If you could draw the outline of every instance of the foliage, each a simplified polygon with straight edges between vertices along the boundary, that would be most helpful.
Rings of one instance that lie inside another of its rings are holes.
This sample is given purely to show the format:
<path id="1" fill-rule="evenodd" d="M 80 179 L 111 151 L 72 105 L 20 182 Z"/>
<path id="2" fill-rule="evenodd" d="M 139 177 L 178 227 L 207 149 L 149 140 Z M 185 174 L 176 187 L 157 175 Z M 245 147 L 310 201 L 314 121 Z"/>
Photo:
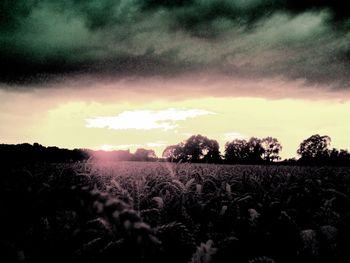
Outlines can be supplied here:
<path id="1" fill-rule="evenodd" d="M 272 162 L 280 159 L 279 154 L 282 148 L 281 144 L 280 144 L 276 138 L 268 137 L 260 139 L 253 137 L 247 141 L 243 139 L 236 139 L 231 142 L 227 142 L 225 146 L 225 160 L 229 163 L 239 163 L 258 164 L 264 162 Z"/>
<path id="2" fill-rule="evenodd" d="M 167 146 L 163 152 L 162 155 L 162 157 L 171 162 L 177 162 L 188 159 L 187 158 L 187 157 L 184 151 L 183 152 L 184 147 L 184 143 L 179 143 L 179 144 Z"/>
<path id="3" fill-rule="evenodd" d="M 0 225 L 0 240 L 3 262 L 190 262 L 222 263 L 231 262 L 343 262 L 349 262 L 350 224 L 350 172 L 347 168 L 268 166 L 240 166 L 197 164 L 151 163 L 139 162 L 93 163 L 16 167 L 3 165 L 0 181 L 0 203 L 2 210 Z"/>
<path id="4" fill-rule="evenodd" d="M 246 160 L 248 160 L 249 154 L 248 142 L 246 140 L 240 139 L 236 139 L 231 142 L 227 142 L 225 145 L 225 160 L 230 163 L 242 163 Z"/>
<path id="5" fill-rule="evenodd" d="M 328 156 L 329 152 L 329 147 L 331 140 L 331 139 L 328 135 L 321 136 L 317 134 L 306 139 L 301 143 L 297 152 L 301 157 L 301 158 L 305 160 L 316 159 L 322 160 L 321 159 Z"/>
<path id="6" fill-rule="evenodd" d="M 24 143 L 23 144 L 13 145 L 4 144 L 0 144 L 0 159 L 4 162 L 30 163 L 37 162 L 47 162 L 51 163 L 58 162 L 67 162 L 80 161 L 88 159 L 88 155 L 84 152 L 77 149 L 71 150 L 65 149 L 61 149 L 57 147 L 45 147 L 37 143 L 32 144 Z"/>
<path id="7" fill-rule="evenodd" d="M 282 147 L 278 140 L 275 138 L 270 137 L 266 137 L 261 140 L 261 145 L 264 150 L 263 155 L 263 159 L 268 162 L 271 162 L 279 160 L 280 158 L 279 154 L 282 149 Z"/>
<path id="8" fill-rule="evenodd" d="M 282 147 L 281 143 L 275 138 L 271 137 L 267 137 L 260 139 L 252 136 L 249 140 L 241 139 L 236 139 L 225 144 L 225 149 L 224 156 L 221 156 L 218 142 L 201 135 L 194 135 L 184 141 L 177 144 L 166 147 L 162 154 L 162 158 L 158 158 L 153 150 L 141 148 L 137 149 L 135 153 L 131 153 L 130 150 L 117 150 L 109 151 L 82 149 L 67 150 L 56 147 L 45 147 L 37 143 L 13 145 L 0 144 L 0 160 L 16 164 L 21 163 L 58 163 L 82 161 L 95 161 L 99 162 L 122 161 L 160 161 L 179 162 L 202 163 L 214 163 L 218 164 L 222 163 L 233 164 L 267 164 L 312 165 L 350 166 L 350 153 L 345 149 L 330 149 L 330 137 L 326 135 L 322 136 L 317 134 L 308 138 L 301 143 L 297 152 L 300 157 L 299 159 L 292 158 L 281 161 L 280 154 Z"/>
<path id="9" fill-rule="evenodd" d="M 207 137 L 200 135 L 193 135 L 184 142 L 178 144 L 170 146 L 165 149 L 163 153 L 163 157 L 169 160 L 178 161 L 192 162 L 196 163 L 197 162 L 216 163 L 220 162 L 221 158 L 219 149 L 219 145 L 217 141 L 209 139 Z"/>
<path id="10" fill-rule="evenodd" d="M 331 139 L 328 135 L 321 136 L 317 134 L 308 138 L 301 143 L 297 152 L 301 157 L 298 161 L 299 164 L 319 165 L 321 164 L 325 165 L 344 166 L 349 166 L 350 162 L 350 154 L 347 150 L 343 149 L 339 150 L 334 148 L 330 150 L 330 145 Z"/>
<path id="11" fill-rule="evenodd" d="M 338 150 L 334 148 L 333 149 L 329 151 L 329 155 L 328 162 L 330 164 L 341 166 L 346 166 L 350 164 L 350 154 L 347 150 L 343 149 Z"/>

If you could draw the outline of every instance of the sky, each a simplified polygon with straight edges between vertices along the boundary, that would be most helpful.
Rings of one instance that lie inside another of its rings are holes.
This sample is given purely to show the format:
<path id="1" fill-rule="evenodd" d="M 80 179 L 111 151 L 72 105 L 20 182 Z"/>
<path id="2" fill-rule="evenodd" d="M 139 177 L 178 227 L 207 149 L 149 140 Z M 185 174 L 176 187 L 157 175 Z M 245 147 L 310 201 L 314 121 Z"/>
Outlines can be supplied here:
<path id="1" fill-rule="evenodd" d="M 273 136 L 279 139 L 283 147 L 282 158 L 294 157 L 301 141 L 314 134 L 329 135 L 332 139 L 332 147 L 350 149 L 350 81 L 350 10 L 343 1 L 259 0 L 164 0 L 61 0 L 3 0 L 0 6 L 0 47 L 0 143 L 38 142 L 42 144 L 69 148 L 120 149 L 153 148 L 159 156 L 166 146 L 183 141 L 193 134 L 201 134 L 219 141 L 223 153 L 225 142 L 238 138 Z"/>

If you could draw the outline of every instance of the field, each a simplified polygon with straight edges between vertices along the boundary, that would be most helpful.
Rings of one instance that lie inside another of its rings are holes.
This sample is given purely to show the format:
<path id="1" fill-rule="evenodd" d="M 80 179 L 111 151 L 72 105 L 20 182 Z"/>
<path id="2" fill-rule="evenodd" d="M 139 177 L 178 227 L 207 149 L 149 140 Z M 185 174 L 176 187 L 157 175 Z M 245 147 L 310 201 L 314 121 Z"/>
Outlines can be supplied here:
<path id="1" fill-rule="evenodd" d="M 0 182 L 1 205 L 0 240 L 2 262 L 167 262 L 182 263 L 269 262 L 350 262 L 350 168 L 279 166 L 239 166 L 129 162 L 99 164 L 95 163 L 84 163 L 45 165 L 34 165 L 23 167 L 3 167 Z"/>

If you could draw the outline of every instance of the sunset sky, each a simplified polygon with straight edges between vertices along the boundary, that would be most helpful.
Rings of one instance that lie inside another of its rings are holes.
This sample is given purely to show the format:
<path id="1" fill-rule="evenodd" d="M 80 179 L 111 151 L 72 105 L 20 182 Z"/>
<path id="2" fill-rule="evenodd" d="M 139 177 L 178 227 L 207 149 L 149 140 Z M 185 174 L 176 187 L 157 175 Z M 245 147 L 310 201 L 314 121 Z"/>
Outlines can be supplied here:
<path id="1" fill-rule="evenodd" d="M 0 143 L 38 142 L 43 145 L 69 148 L 120 149 L 153 148 L 159 156 L 166 146 L 182 141 L 194 134 L 201 134 L 219 141 L 223 153 L 225 142 L 238 138 L 274 136 L 283 144 L 282 158 L 294 157 L 301 141 L 314 134 L 329 135 L 332 139 L 332 147 L 350 149 L 350 11 L 342 1 L 242 0 L 177 0 L 171 1 L 143 0 L 61 0 L 32 0 L 24 1 L 4 0 L 0 7 L 0 40 Z"/>

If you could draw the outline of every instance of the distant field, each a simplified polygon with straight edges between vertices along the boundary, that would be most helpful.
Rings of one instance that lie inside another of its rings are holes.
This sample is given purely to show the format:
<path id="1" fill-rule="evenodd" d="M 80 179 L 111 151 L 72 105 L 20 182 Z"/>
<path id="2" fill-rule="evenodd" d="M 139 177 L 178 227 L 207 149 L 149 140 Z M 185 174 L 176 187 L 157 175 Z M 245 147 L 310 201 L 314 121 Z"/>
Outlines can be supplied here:
<path id="1" fill-rule="evenodd" d="M 153 175 L 157 174 L 167 176 L 179 176 L 188 175 L 188 176 L 196 174 L 201 176 L 216 175 L 242 176 L 242 174 L 256 176 L 265 175 L 290 176 L 307 175 L 323 173 L 338 174 L 350 174 L 350 167 L 335 167 L 303 166 L 273 165 L 230 165 L 191 163 L 147 162 L 120 161 L 122 162 L 86 162 L 70 164 L 65 164 L 57 165 L 58 168 L 65 168 L 69 167 L 74 169 L 77 173 L 89 175 L 91 174 L 99 176 L 101 175 L 118 176 L 138 176 Z"/>
<path id="2" fill-rule="evenodd" d="M 321 262 L 350 262 L 350 168 L 279 166 L 245 166 L 127 162 L 114 163 L 85 163 L 63 164 L 6 169 L 2 174 L 0 187 L 2 212 L 0 243 L 8 260 L 14 262 L 177 262 Z"/>

